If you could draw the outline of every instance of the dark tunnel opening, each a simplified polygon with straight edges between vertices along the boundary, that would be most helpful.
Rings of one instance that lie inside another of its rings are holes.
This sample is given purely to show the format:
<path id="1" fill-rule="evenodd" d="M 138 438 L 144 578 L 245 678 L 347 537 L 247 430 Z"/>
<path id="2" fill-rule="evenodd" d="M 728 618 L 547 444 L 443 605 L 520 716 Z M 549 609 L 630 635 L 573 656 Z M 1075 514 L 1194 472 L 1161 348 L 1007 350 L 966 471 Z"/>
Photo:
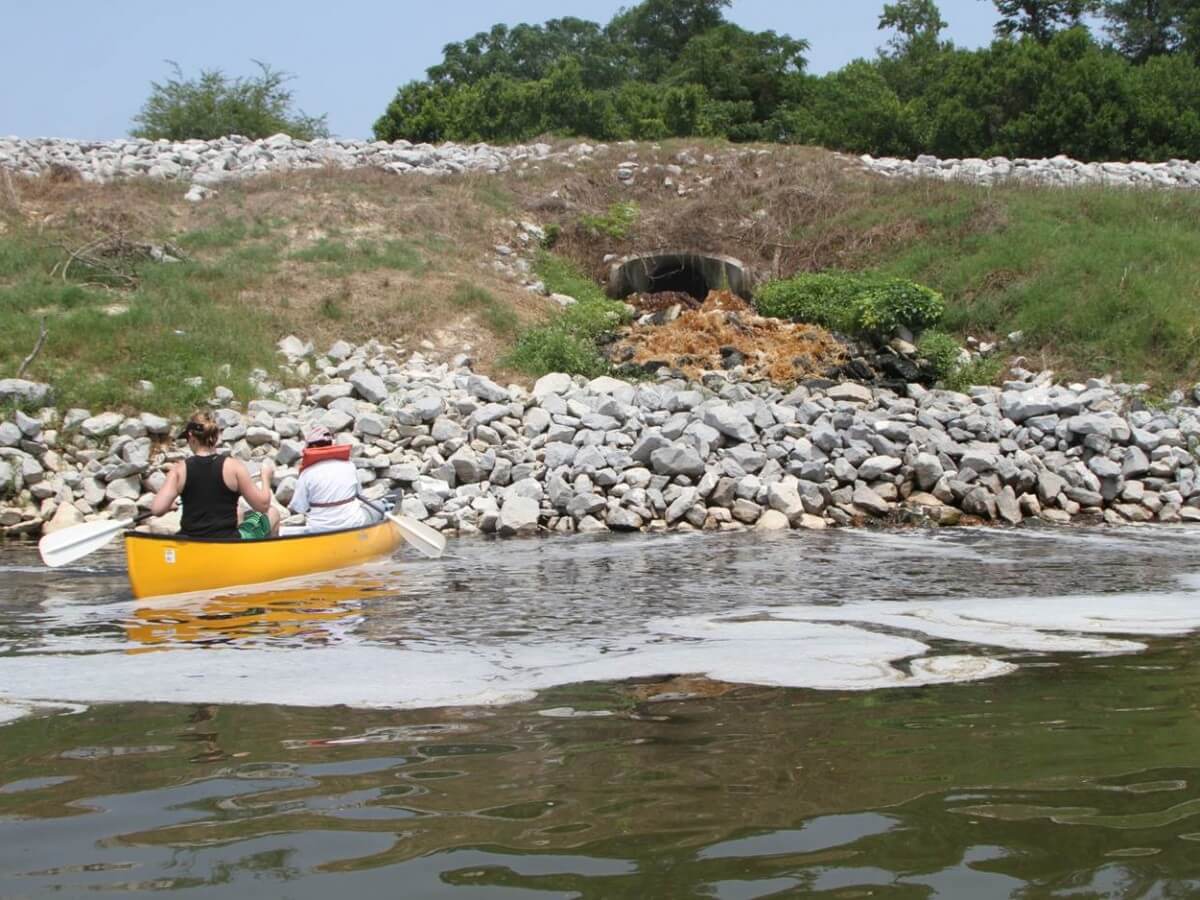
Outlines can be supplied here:
<path id="1" fill-rule="evenodd" d="M 747 300 L 751 300 L 751 277 L 744 265 L 734 258 L 691 252 L 660 252 L 626 257 L 611 266 L 608 279 L 608 295 L 617 298 L 622 298 L 634 293 L 652 293 L 671 292 L 684 293 L 703 301 L 712 290 L 729 290 Z"/>
<path id="2" fill-rule="evenodd" d="M 699 300 L 705 300 L 711 288 L 702 270 L 685 262 L 669 261 L 657 265 L 649 273 L 648 293 L 669 292 L 685 293 Z"/>

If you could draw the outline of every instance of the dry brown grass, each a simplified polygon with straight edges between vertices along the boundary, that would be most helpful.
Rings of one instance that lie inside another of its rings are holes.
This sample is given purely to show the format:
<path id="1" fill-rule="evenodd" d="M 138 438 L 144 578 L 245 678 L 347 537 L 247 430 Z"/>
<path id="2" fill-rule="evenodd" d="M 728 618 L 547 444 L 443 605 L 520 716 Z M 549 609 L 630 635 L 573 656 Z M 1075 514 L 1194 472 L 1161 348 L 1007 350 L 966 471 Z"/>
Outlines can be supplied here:
<path id="1" fill-rule="evenodd" d="M 684 141 L 654 152 L 640 147 L 639 160 L 644 165 L 633 185 L 621 185 L 612 172 L 620 154 L 532 184 L 521 185 L 524 204 L 557 222 L 562 232 L 556 249 L 599 278 L 604 255 L 675 250 L 734 256 L 762 277 L 780 277 L 803 271 L 854 267 L 890 247 L 919 238 L 922 225 L 915 219 L 889 220 L 886 224 L 841 222 L 849 212 L 891 202 L 891 194 L 908 190 L 908 185 L 865 176 L 857 162 L 840 155 L 808 147 L 773 147 L 767 156 L 752 148 L 717 149 L 713 162 L 671 177 L 673 184 L 665 184 L 665 167 Z M 615 203 L 631 201 L 639 206 L 639 219 L 623 238 L 601 233 L 580 223 L 581 214 L 601 214 Z M 685 196 L 677 194 L 680 183 L 689 189 Z"/>
<path id="2" fill-rule="evenodd" d="M 742 300 L 728 291 L 710 292 L 700 309 L 687 310 L 664 326 L 634 326 L 618 343 L 617 358 L 623 358 L 622 348 L 632 352 L 632 361 L 640 364 L 661 363 L 678 369 L 691 377 L 697 377 L 704 372 L 723 369 L 723 356 L 732 348 L 742 355 L 746 369 L 751 375 L 781 383 L 789 383 L 824 374 L 845 360 L 845 348 L 823 328 L 760 317 Z"/>
<path id="3" fill-rule="evenodd" d="M 193 259 L 216 268 L 240 266 L 247 272 L 235 294 L 215 299 L 233 306 L 248 304 L 273 315 L 280 336 L 292 331 L 323 344 L 340 338 L 398 340 L 412 348 L 448 354 L 466 350 L 487 367 L 506 351 L 508 335 L 497 335 L 480 316 L 455 305 L 450 299 L 464 283 L 484 289 L 523 323 L 545 315 L 547 302 L 493 271 L 488 264 L 492 245 L 514 239 L 496 202 L 485 202 L 497 186 L 480 175 L 456 178 L 402 177 L 376 170 L 327 169 L 281 173 L 219 185 L 216 194 L 198 205 L 183 200 L 183 186 L 139 179 L 100 185 L 52 177 L 7 179 L 0 186 L 0 219 L 7 231 L 20 230 L 39 246 L 70 248 L 109 234 L 150 241 L 182 241 Z M 421 262 L 410 269 L 341 267 L 298 259 L 297 255 L 323 241 L 353 247 L 366 240 L 380 247 L 390 242 L 409 246 Z"/>

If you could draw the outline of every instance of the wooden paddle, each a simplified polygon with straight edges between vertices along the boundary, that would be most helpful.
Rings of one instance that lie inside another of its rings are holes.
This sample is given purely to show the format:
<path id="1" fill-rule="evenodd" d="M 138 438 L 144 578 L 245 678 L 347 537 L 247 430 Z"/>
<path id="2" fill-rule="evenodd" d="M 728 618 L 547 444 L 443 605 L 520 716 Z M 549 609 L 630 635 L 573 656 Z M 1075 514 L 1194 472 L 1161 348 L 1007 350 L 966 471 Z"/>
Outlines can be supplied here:
<path id="1" fill-rule="evenodd" d="M 360 495 L 360 501 L 392 522 L 398 529 L 407 542 L 423 555 L 430 558 L 439 558 L 445 550 L 446 540 L 444 536 L 432 528 L 408 516 L 397 516 L 384 510 Z"/>
<path id="2" fill-rule="evenodd" d="M 147 510 L 132 519 L 98 520 L 70 527 L 45 536 L 39 541 L 38 548 L 43 563 L 49 567 L 60 567 L 75 561 L 104 547 L 115 537 L 136 523 L 152 516 Z"/>

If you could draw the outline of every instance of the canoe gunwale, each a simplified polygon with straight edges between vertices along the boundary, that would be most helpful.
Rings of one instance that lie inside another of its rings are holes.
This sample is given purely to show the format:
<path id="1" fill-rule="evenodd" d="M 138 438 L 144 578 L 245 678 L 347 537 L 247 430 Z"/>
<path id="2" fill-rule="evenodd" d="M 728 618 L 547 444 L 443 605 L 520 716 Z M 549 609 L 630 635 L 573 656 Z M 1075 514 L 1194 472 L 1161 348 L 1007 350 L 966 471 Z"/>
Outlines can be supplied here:
<path id="1" fill-rule="evenodd" d="M 178 534 L 166 534 L 131 531 L 123 533 L 126 540 L 170 541 L 180 543 L 207 545 L 252 545 L 273 544 L 284 541 L 302 540 L 365 531 L 391 524 L 388 519 L 366 525 L 326 531 L 278 536 L 258 539 L 186 537 Z"/>

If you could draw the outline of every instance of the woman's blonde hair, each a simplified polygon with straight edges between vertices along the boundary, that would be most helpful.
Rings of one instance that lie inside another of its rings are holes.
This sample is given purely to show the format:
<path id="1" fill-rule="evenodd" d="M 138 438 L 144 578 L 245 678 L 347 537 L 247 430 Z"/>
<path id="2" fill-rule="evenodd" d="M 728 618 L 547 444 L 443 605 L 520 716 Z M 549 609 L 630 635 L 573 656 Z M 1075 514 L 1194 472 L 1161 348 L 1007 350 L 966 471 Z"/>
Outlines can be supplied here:
<path id="1" fill-rule="evenodd" d="M 219 439 L 219 428 L 214 418 L 208 412 L 196 412 L 189 419 L 180 436 L 192 436 L 200 445 L 208 447 L 215 447 Z"/>

